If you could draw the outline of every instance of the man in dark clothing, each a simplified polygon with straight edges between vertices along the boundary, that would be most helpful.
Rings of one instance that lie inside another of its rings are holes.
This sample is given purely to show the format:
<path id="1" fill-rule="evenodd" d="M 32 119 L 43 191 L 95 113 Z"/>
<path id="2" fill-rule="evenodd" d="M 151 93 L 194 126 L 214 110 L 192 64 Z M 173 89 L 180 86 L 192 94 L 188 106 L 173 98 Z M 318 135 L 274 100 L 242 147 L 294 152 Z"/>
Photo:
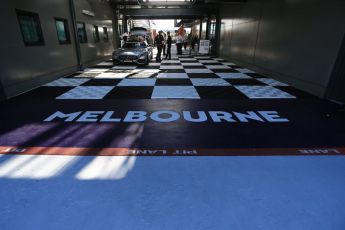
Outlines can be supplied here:
<path id="1" fill-rule="evenodd" d="M 167 37 L 168 35 L 167 42 L 167 48 L 166 55 L 165 59 L 167 59 L 171 60 L 171 51 L 172 39 L 170 35 L 170 32 L 167 32 Z"/>
<path id="2" fill-rule="evenodd" d="M 165 42 L 163 46 L 163 56 L 167 55 L 166 54 L 166 43 L 167 42 Z M 163 32 L 164 41 L 165 40 L 166 41 L 166 36 Z"/>
<path id="3" fill-rule="evenodd" d="M 192 39 L 191 44 L 193 52 L 195 48 L 195 46 L 198 42 L 198 36 L 194 35 L 193 34 L 191 41 Z"/>
<path id="4" fill-rule="evenodd" d="M 159 31 L 159 33 L 156 37 L 155 40 L 155 44 L 157 48 L 158 52 L 157 53 L 156 60 L 157 62 L 161 62 L 161 57 L 162 51 L 164 44 L 164 38 L 162 34 L 162 31 Z"/>

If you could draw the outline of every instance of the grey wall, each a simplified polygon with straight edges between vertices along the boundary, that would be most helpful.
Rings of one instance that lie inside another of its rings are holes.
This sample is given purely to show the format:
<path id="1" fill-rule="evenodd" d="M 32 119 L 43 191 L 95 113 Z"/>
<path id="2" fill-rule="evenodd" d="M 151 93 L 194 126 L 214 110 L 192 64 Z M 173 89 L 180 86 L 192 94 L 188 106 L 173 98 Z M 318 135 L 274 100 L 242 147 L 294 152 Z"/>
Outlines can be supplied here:
<path id="1" fill-rule="evenodd" d="M 329 80 L 345 30 L 345 2 L 341 0 L 324 1 L 318 0 L 249 0 L 245 3 L 229 4 L 223 4 L 220 11 L 222 20 L 220 50 L 221 55 L 253 68 L 263 73 L 274 77 L 319 96 L 324 96 Z"/>
<path id="2" fill-rule="evenodd" d="M 111 55 L 114 48 L 113 39 L 113 31 L 112 33 L 113 25 L 113 14 L 112 10 L 109 5 L 106 1 L 102 2 L 93 0 L 94 1 L 80 0 L 75 0 L 76 16 L 77 21 L 83 22 L 86 24 L 86 28 L 88 43 L 81 44 L 81 48 L 82 62 L 87 65 L 88 63 L 92 63 L 107 56 Z M 93 31 L 94 25 L 99 26 L 100 36 L 100 42 L 98 43 L 95 42 L 93 36 Z M 108 27 L 109 41 L 108 43 L 103 42 L 103 36 L 102 27 Z M 87 10 L 95 13 L 95 17 L 87 16 L 89 15 L 82 14 L 82 10 Z"/>
<path id="3" fill-rule="evenodd" d="M 344 36 L 341 48 L 340 48 L 335 66 L 330 79 L 326 94 L 327 98 L 328 98 L 334 101 L 344 103 L 345 105 L 345 52 L 345 36 Z"/>
<path id="4" fill-rule="evenodd" d="M 0 25 L 2 29 L 2 34 L 0 37 L 0 81 L 7 98 L 11 97 L 67 74 L 77 70 L 77 64 L 75 44 L 73 37 L 72 23 L 69 4 L 69 0 L 29 0 L 25 1 L 19 0 L 3 0 L 1 3 L 0 16 Z M 84 21 L 88 27 L 88 37 L 89 43 L 81 45 L 82 62 L 87 63 L 98 60 L 109 54 L 113 47 L 111 32 L 112 30 L 112 18 L 110 6 L 103 4 L 96 4 L 97 0 L 76 0 L 76 12 L 78 20 Z M 15 10 L 18 9 L 38 13 L 40 20 L 45 43 L 45 46 L 25 46 L 22 37 Z M 59 45 L 55 24 L 55 17 L 66 18 L 68 21 L 72 44 Z M 90 29 L 90 24 L 109 27 L 109 43 L 104 43 L 102 38 L 100 43 L 94 44 L 92 35 Z M 95 17 L 86 16 L 81 15 L 82 8 L 96 13 Z"/>

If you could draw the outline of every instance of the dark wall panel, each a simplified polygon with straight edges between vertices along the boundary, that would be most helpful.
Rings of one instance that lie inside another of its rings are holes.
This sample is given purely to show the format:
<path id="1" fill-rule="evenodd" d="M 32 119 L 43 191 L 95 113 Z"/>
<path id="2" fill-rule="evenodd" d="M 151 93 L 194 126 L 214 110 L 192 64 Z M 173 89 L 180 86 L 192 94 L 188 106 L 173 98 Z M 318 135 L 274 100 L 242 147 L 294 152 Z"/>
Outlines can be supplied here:
<path id="1" fill-rule="evenodd" d="M 220 49 L 220 54 L 224 56 L 226 55 L 225 52 L 229 52 L 229 48 L 231 48 L 231 38 L 230 40 L 232 33 L 232 19 L 229 19 L 223 18 L 221 23 L 220 36 L 220 44 L 219 51 Z"/>
<path id="2" fill-rule="evenodd" d="M 249 1 L 247 3 L 231 4 L 226 4 L 221 7 L 221 15 L 227 25 L 232 22 L 231 32 L 221 32 L 228 37 L 220 39 L 223 41 L 228 40 L 226 47 L 221 54 L 227 57 L 238 61 L 295 86 L 320 96 L 324 95 L 334 64 L 344 31 L 345 17 L 345 2 L 340 0 L 324 1 L 318 0 L 314 1 L 308 0 L 291 1 L 275 0 Z M 228 12 L 236 11 L 236 13 L 229 14 Z M 230 28 L 226 25 L 222 28 Z"/>
<path id="3" fill-rule="evenodd" d="M 235 56 L 239 59 L 243 60 L 247 60 L 251 62 L 253 61 L 255 49 L 257 32 L 258 22 L 254 22 L 237 24 L 233 24 L 232 29 L 232 36 L 230 49 L 230 53 Z"/>
<path id="4" fill-rule="evenodd" d="M 344 35 L 341 47 L 338 53 L 337 60 L 335 64 L 335 66 L 332 72 L 331 78 L 328 85 L 326 94 L 328 98 L 334 101 L 339 102 L 345 104 L 345 32 Z"/>

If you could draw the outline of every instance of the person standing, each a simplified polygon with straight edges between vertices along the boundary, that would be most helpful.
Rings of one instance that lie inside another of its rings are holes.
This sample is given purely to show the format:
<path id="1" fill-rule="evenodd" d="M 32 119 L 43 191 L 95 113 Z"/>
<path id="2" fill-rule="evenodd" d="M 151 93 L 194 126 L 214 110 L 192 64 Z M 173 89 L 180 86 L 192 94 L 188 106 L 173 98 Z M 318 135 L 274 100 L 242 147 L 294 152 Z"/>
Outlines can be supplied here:
<path id="1" fill-rule="evenodd" d="M 198 36 L 196 35 L 192 35 L 192 40 L 191 38 L 192 41 L 191 42 L 192 50 L 195 51 L 195 46 L 198 42 Z"/>
<path id="2" fill-rule="evenodd" d="M 127 41 L 128 37 L 128 33 L 126 32 L 124 33 L 120 36 L 121 40 L 121 47 L 123 47 L 123 46 Z"/>
<path id="3" fill-rule="evenodd" d="M 128 37 L 129 36 L 127 32 L 125 32 L 122 36 L 122 37 L 125 43 L 126 41 L 127 43 Z"/>
<path id="4" fill-rule="evenodd" d="M 164 44 L 164 38 L 162 34 L 162 31 L 159 31 L 159 34 L 156 36 L 155 41 L 155 46 L 156 46 L 158 51 L 157 53 L 156 60 L 157 62 L 161 62 L 161 57 L 162 51 Z"/>
<path id="5" fill-rule="evenodd" d="M 167 34 L 163 33 L 164 40 L 163 49 L 163 56 L 167 55 L 166 54 L 166 38 L 167 40 L 166 35 Z"/>
<path id="6" fill-rule="evenodd" d="M 179 36 L 178 34 L 176 42 L 177 49 L 177 53 L 178 55 L 182 55 L 183 38 L 180 34 Z"/>
<path id="7" fill-rule="evenodd" d="M 184 50 L 188 49 L 187 48 L 188 42 L 188 37 L 185 32 L 183 43 Z"/>
<path id="8" fill-rule="evenodd" d="M 171 51 L 172 39 L 170 35 L 170 34 L 169 30 L 167 33 L 167 40 L 166 44 L 167 48 L 165 59 L 167 59 L 171 60 Z"/>

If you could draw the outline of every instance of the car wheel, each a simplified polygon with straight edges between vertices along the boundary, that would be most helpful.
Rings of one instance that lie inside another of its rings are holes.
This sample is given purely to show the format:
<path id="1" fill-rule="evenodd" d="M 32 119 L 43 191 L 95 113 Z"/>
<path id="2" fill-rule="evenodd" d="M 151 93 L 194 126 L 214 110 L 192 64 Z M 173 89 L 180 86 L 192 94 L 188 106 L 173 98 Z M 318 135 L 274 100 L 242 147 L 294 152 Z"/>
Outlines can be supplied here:
<path id="1" fill-rule="evenodd" d="M 114 65 L 118 65 L 120 62 L 116 60 L 113 59 L 113 63 Z"/>
<path id="2" fill-rule="evenodd" d="M 150 60 L 148 55 L 147 55 L 145 60 L 145 64 L 143 65 L 148 65 Z"/>

